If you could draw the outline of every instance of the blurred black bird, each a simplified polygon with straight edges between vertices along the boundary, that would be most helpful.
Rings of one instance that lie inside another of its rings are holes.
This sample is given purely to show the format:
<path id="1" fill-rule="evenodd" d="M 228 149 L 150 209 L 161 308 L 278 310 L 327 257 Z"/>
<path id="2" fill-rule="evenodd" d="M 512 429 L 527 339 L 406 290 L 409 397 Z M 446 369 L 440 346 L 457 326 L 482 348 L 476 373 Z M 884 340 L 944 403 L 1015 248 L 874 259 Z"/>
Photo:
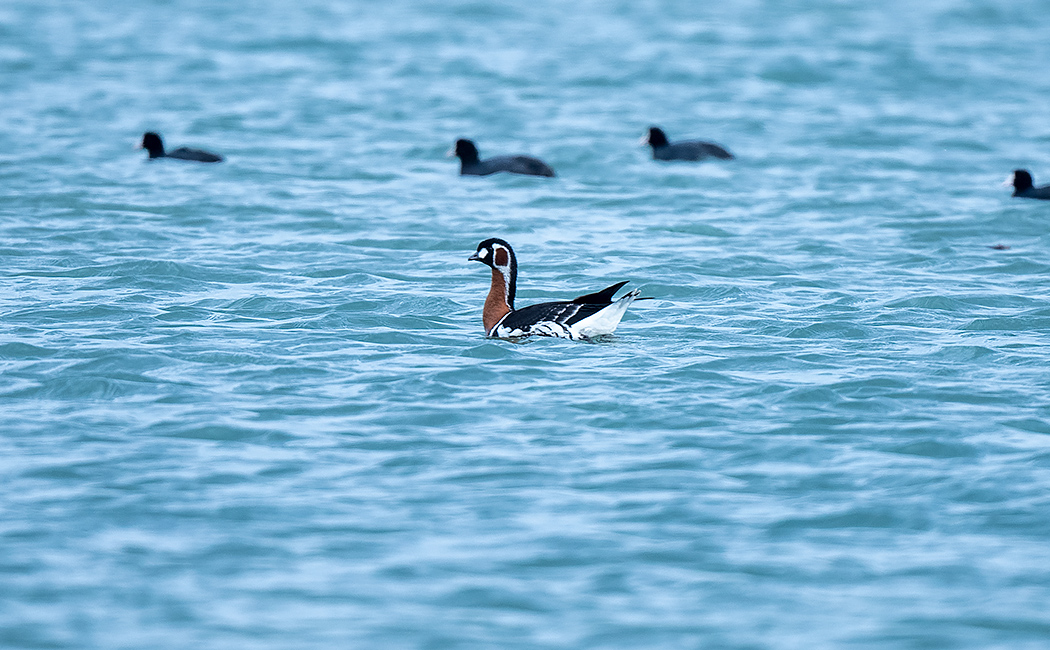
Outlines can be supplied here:
<path id="1" fill-rule="evenodd" d="M 697 161 L 712 157 L 726 160 L 735 158 L 728 150 L 715 143 L 700 141 L 683 141 L 671 143 L 662 129 L 654 126 L 649 128 L 647 135 L 643 137 L 642 143 L 652 146 L 654 160 L 673 161 Z"/>
<path id="2" fill-rule="evenodd" d="M 1012 196 L 1017 197 L 1050 200 L 1050 185 L 1037 188 L 1033 186 L 1033 178 L 1027 170 L 1019 169 L 1013 172 L 1003 183 L 1004 186 L 1013 186 L 1014 190 Z"/>
<path id="3" fill-rule="evenodd" d="M 497 156 L 480 161 L 478 147 L 469 139 L 458 139 L 453 149 L 449 151 L 449 155 L 458 157 L 461 162 L 461 175 L 471 175 L 484 176 L 499 172 L 507 172 L 517 174 L 550 177 L 555 177 L 555 172 L 551 167 L 539 159 L 523 155 Z"/>
<path id="4" fill-rule="evenodd" d="M 180 147 L 170 152 L 166 152 L 160 135 L 154 132 L 146 132 L 139 147 L 149 151 L 149 159 L 164 158 L 211 163 L 224 161 L 222 156 L 202 150 L 184 147 Z"/>

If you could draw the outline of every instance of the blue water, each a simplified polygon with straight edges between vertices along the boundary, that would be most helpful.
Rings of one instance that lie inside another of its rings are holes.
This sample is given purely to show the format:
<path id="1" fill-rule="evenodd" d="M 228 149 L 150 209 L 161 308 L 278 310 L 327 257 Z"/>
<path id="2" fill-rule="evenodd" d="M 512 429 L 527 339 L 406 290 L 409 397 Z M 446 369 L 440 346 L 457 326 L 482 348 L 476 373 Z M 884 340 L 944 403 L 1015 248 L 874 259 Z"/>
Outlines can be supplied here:
<path id="1" fill-rule="evenodd" d="M 1045 2 L 996 0 L 862 3 L 804 1 L 360 2 L 206 2 L 10 0 L 0 6 L 0 648 L 294 648 L 547 649 L 1050 648 L 1050 203 L 1012 198 L 998 183 L 1019 166 L 1050 182 L 1050 12 Z M 542 338 L 520 343 L 484 339 L 480 319 L 489 273 L 466 258 L 489 236 L 509 239 L 520 258 L 519 304 L 565 299 L 626 279 L 655 299 L 633 305 L 613 338 L 594 344 Z M 474 137 L 484 155 L 527 152 L 551 163 L 559 178 L 462 178 L 444 153 L 457 137 Z M 649 125 L 727 145 L 737 160 L 699 164 L 656 164 L 636 142 Z M 221 165 L 150 162 L 134 146 L 146 130 L 227 156 Z"/>

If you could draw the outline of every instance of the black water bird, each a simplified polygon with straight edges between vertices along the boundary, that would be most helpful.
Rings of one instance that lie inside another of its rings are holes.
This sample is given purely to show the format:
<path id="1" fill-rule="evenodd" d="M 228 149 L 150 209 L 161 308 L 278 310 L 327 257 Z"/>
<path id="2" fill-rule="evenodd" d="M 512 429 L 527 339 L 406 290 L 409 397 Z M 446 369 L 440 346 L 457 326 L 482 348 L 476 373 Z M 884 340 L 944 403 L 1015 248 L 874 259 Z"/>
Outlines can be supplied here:
<path id="1" fill-rule="evenodd" d="M 1013 172 L 1003 183 L 1004 186 L 1013 186 L 1014 190 L 1012 196 L 1017 197 L 1050 200 L 1050 185 L 1039 187 L 1033 187 L 1033 178 L 1027 170 L 1019 169 Z"/>
<path id="2" fill-rule="evenodd" d="M 458 157 L 461 162 L 461 175 L 484 176 L 499 172 L 548 177 L 555 177 L 555 172 L 551 167 L 539 159 L 523 155 L 498 156 L 481 160 L 476 146 L 470 139 L 458 139 L 449 154 Z"/>
<path id="3" fill-rule="evenodd" d="M 139 147 L 145 149 L 149 152 L 149 159 L 164 158 L 211 163 L 223 161 L 223 156 L 198 149 L 183 147 L 177 148 L 169 152 L 165 152 L 163 142 L 159 134 L 152 132 L 146 132 Z"/>
<path id="4" fill-rule="evenodd" d="M 652 146 L 654 160 L 671 161 L 697 161 L 709 158 L 716 158 L 726 160 L 733 159 L 734 155 L 718 144 L 702 141 L 690 141 L 670 142 L 662 129 L 654 126 L 649 128 L 647 135 L 643 137 L 642 143 Z"/>

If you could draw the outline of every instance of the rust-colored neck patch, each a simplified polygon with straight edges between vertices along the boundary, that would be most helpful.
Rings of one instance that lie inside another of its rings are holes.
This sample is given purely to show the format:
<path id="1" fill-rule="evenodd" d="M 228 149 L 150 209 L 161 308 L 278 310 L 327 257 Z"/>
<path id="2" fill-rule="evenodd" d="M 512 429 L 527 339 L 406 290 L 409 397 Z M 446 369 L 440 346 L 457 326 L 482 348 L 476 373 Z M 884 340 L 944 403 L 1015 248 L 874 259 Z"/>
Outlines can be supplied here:
<path id="1" fill-rule="evenodd" d="M 496 247 L 494 254 L 494 264 L 497 266 L 507 266 L 509 263 L 509 255 L 506 249 L 500 247 Z"/>
<path id="2" fill-rule="evenodd" d="M 491 332 L 492 328 L 505 316 L 511 311 L 507 298 L 508 282 L 501 271 L 493 267 L 490 290 L 486 299 L 483 312 L 483 324 L 487 335 Z M 506 251 L 497 248 L 495 260 L 498 260 L 501 252 L 506 260 Z"/>

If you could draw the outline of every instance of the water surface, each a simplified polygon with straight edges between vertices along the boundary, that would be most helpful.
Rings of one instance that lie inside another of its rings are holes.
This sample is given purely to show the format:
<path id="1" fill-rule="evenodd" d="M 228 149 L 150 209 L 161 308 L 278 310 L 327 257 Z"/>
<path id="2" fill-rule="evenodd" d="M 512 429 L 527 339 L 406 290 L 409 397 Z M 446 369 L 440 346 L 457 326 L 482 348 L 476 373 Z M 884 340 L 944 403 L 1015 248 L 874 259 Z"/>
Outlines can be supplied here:
<path id="1" fill-rule="evenodd" d="M 1049 203 L 1012 199 L 997 183 L 1018 166 L 1050 181 L 1049 15 L 1043 2 L 763 2 L 528 2 L 67 3 L 55 0 L 0 5 L 0 530 L 0 646 L 7 648 L 1044 648 L 1050 640 L 1050 399 Z M 518 344 L 484 339 L 479 319 L 489 274 L 465 259 L 490 235 L 513 242 L 521 265 L 518 304 L 570 298 L 626 279 L 655 299 L 633 305 L 614 338 L 592 345 L 543 338 Z M 444 153 L 457 137 L 475 138 L 483 155 L 526 152 L 550 162 L 559 178 L 462 178 Z M 655 163 L 636 142 L 649 125 L 726 144 L 738 159 L 700 165 Z M 220 166 L 146 161 L 133 147 L 146 129 L 162 132 L 169 146 L 203 146 L 228 157 Z"/>

